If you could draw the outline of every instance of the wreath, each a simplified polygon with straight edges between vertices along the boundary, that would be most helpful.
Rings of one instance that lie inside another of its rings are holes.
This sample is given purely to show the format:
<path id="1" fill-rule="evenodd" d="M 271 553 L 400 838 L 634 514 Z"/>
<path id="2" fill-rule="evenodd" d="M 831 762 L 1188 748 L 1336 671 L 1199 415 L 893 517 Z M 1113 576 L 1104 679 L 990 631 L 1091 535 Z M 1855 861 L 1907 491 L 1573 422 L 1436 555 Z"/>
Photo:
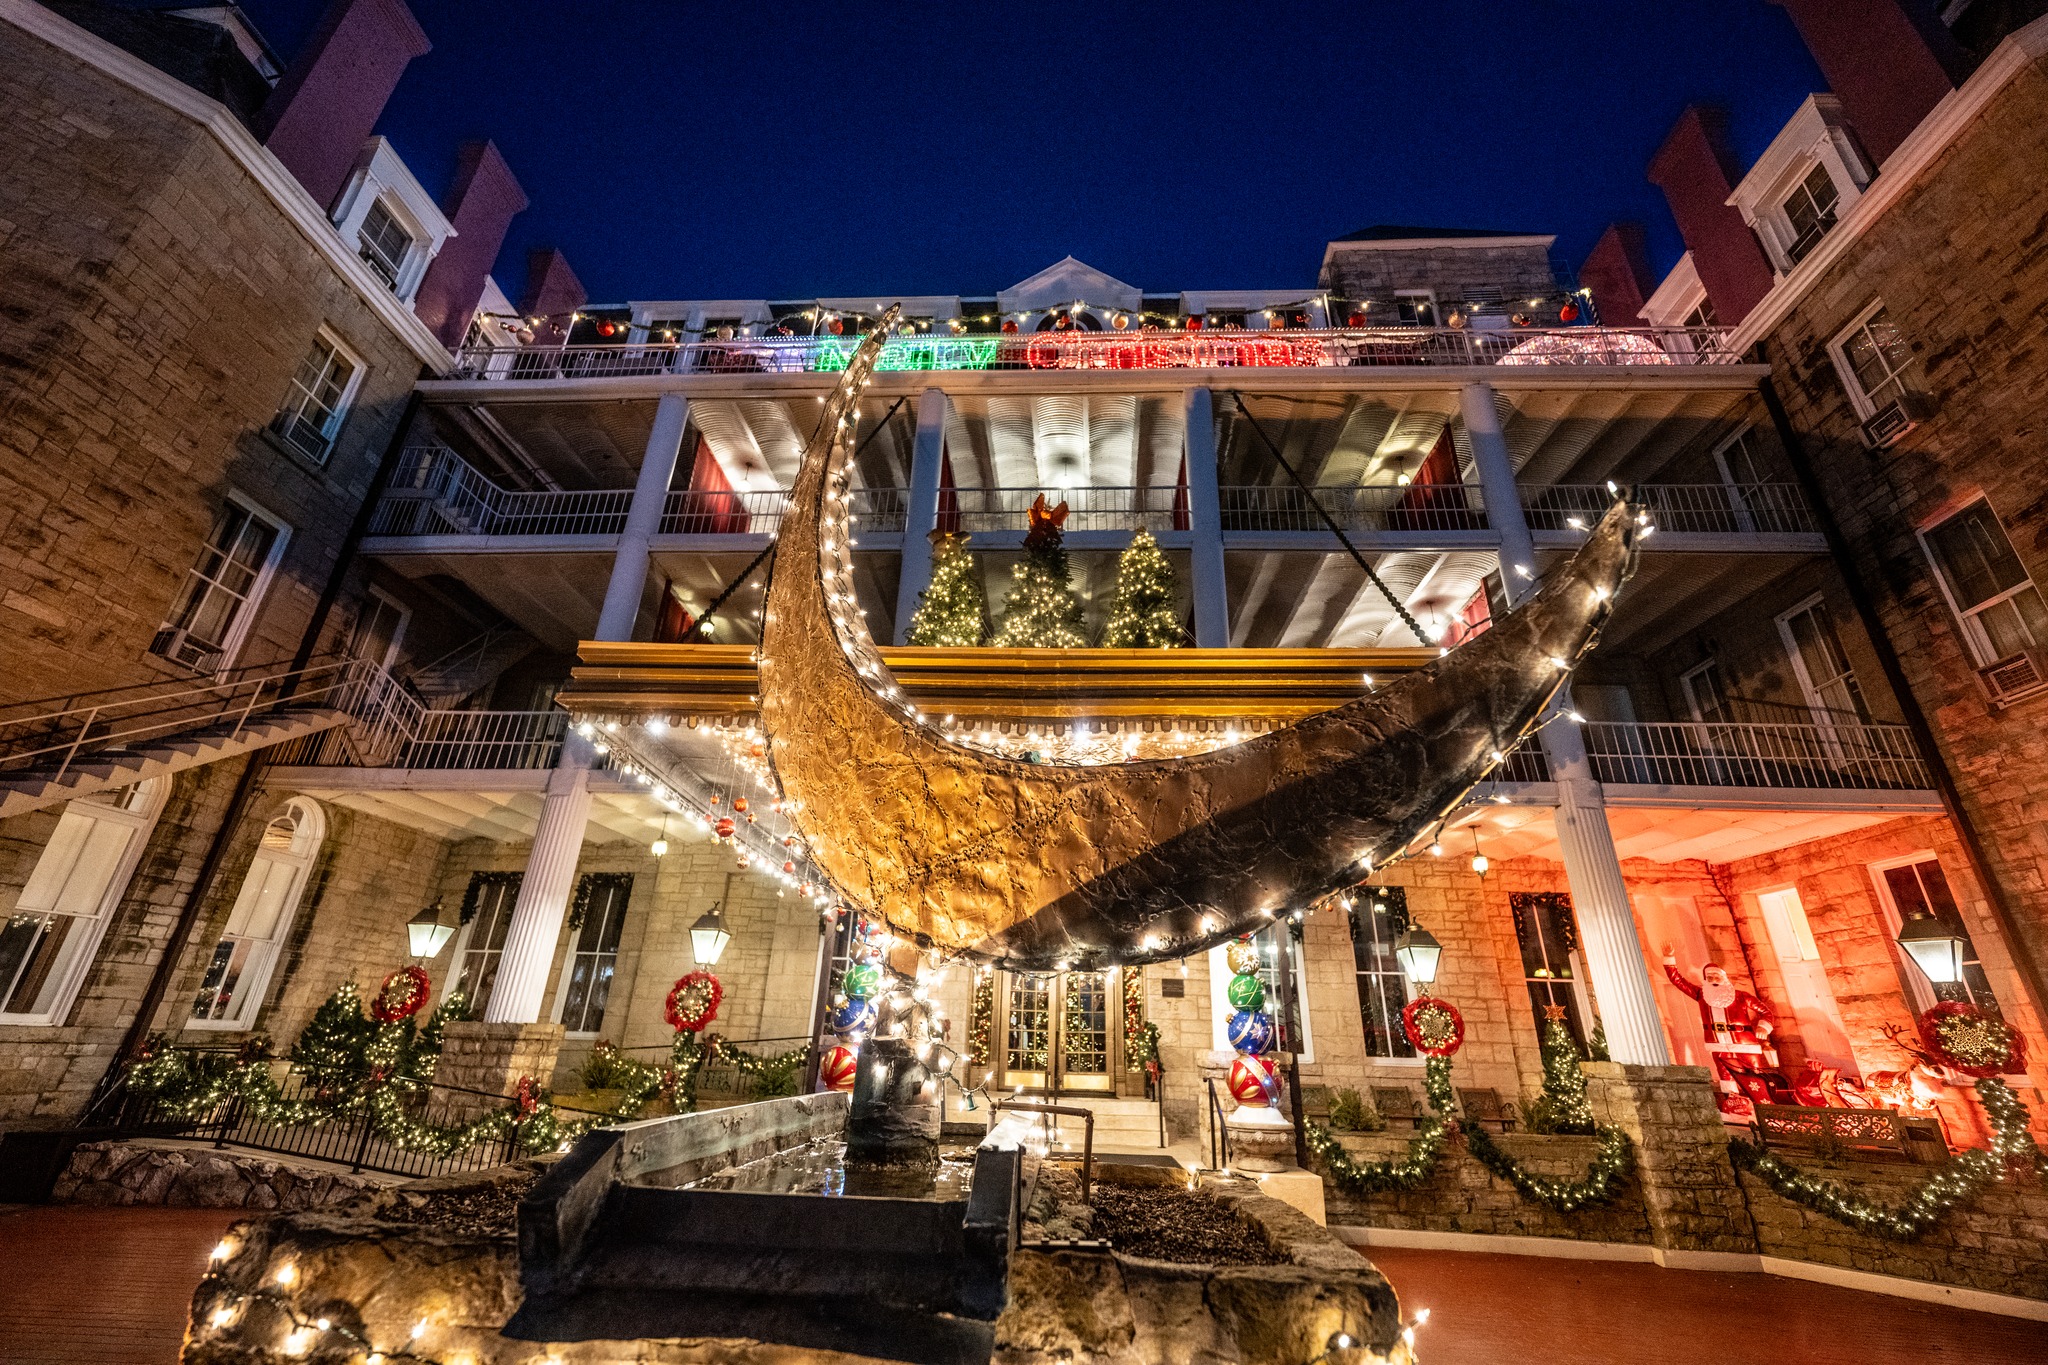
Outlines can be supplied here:
<path id="1" fill-rule="evenodd" d="M 1999 1016 L 1973 1004 L 1951 1001 L 1938 1004 L 1920 1015 L 1920 1030 L 1927 1047 L 1946 1065 L 1971 1077 L 1984 1078 L 2023 1070 L 2025 1059 L 2025 1036 Z"/>
<path id="2" fill-rule="evenodd" d="M 1458 1009 L 1448 1001 L 1427 995 L 1419 996 L 1404 1007 L 1401 1017 L 1403 1030 L 1412 1045 L 1427 1057 L 1448 1057 L 1456 1052 L 1463 1043 L 1464 1023 Z"/>
<path id="3" fill-rule="evenodd" d="M 397 969 L 385 978 L 370 1005 L 370 1014 L 378 1023 L 389 1024 L 401 1022 L 417 1014 L 426 1004 L 430 990 L 430 980 L 425 970 L 414 964 Z"/>
<path id="4" fill-rule="evenodd" d="M 714 1019 L 722 997 L 722 986 L 716 977 L 708 971 L 696 970 L 679 979 L 668 994 L 665 1007 L 665 1020 L 678 1032 L 700 1032 Z"/>

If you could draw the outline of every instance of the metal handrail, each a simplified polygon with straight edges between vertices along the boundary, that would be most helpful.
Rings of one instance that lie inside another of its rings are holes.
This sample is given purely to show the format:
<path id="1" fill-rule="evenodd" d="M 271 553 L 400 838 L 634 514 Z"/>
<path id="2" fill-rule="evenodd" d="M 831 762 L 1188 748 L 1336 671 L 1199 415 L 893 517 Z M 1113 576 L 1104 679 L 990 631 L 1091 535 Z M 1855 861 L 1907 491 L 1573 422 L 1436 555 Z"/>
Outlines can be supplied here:
<path id="1" fill-rule="evenodd" d="M 1326 532 L 1325 513 L 1348 531 L 1387 533 L 1450 531 L 1483 531 L 1489 529 L 1482 490 L 1475 485 L 1427 484 L 1316 487 L 1311 494 L 1293 485 L 1226 485 L 1218 488 L 1223 530 L 1227 532 L 1297 531 Z"/>
<path id="2" fill-rule="evenodd" d="M 888 338 L 876 367 L 880 371 L 1173 369 L 1368 366 L 1584 366 L 1697 365 L 1737 363 L 1741 357 L 1727 347 L 1727 328 L 1515 328 L 1388 326 L 1334 329 L 1062 332 L 1001 335 L 913 335 Z M 778 336 L 656 343 L 641 342 L 519 349 L 467 348 L 460 352 L 451 379 L 527 381 L 681 374 L 756 374 L 833 373 L 844 369 L 859 337 Z"/>
<path id="3" fill-rule="evenodd" d="M 1640 484 L 1628 490 L 1632 499 L 1642 505 L 1659 531 L 1682 533 L 1756 534 L 1763 533 L 1818 533 L 1818 524 L 1801 487 L 1793 483 Z M 1613 503 L 1615 492 L 1606 484 L 1573 485 L 1553 484 L 1524 486 L 1520 491 L 1531 530 L 1586 532 Z"/>
<path id="4" fill-rule="evenodd" d="M 1062 529 L 1067 532 L 1132 530 L 1141 525 L 1163 529 L 1186 530 L 1189 526 L 1189 506 L 1185 488 L 1175 485 L 1090 486 L 1062 489 L 1027 486 L 968 487 L 951 490 L 952 507 L 941 506 L 941 521 L 957 517 L 959 529 L 973 534 L 1027 529 L 1031 508 L 1040 496 L 1050 505 L 1067 504 L 1069 512 Z"/>
<path id="5" fill-rule="evenodd" d="M 1605 784 L 1680 785 L 1817 790 L 1927 790 L 1933 788 L 1932 773 L 1905 725 L 1828 719 L 1812 723 L 1586 722 L 1580 727 L 1594 776 Z M 1510 755 L 1500 777 L 1515 781 L 1548 781 L 1552 776 L 1547 759 L 1535 741 L 1527 741 Z"/>
<path id="6" fill-rule="evenodd" d="M 1216 1092 L 1215 1077 L 1204 1077 L 1207 1094 L 1211 1163 L 1210 1170 L 1223 1170 L 1228 1168 L 1231 1154 L 1227 1119 Z"/>
<path id="7" fill-rule="evenodd" d="M 989 1128 L 994 1128 L 996 1112 L 1006 1109 L 1080 1118 L 1084 1119 L 1084 1145 L 1082 1171 L 1082 1202 L 1088 1202 L 1092 1179 L 1092 1145 L 1095 1114 L 1082 1106 L 1065 1106 L 1033 1100 L 990 1098 Z M 1047 1124 L 1048 1137 L 1057 1132 L 1056 1125 Z"/>

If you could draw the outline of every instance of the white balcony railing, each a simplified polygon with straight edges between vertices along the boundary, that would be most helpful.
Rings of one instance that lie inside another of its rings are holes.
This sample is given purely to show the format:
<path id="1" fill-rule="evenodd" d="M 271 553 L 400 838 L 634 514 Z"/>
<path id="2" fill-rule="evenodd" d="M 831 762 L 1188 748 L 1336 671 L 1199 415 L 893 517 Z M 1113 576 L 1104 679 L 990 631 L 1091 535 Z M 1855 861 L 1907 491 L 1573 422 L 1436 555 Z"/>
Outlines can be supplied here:
<path id="1" fill-rule="evenodd" d="M 1824 790 L 1926 790 L 1933 786 L 1929 770 L 1905 726 L 1838 720 L 1823 724 L 1587 722 L 1580 727 L 1595 777 L 1603 783 L 1618 784 Z M 1552 774 L 1540 747 L 1533 739 L 1510 754 L 1501 778 L 1511 781 L 1547 781 Z"/>
<path id="2" fill-rule="evenodd" d="M 1294 485 L 1254 486 L 1226 486 L 1218 489 L 1224 531 L 1324 532 L 1327 528 L 1324 512 L 1348 531 L 1391 533 L 1486 530 L 1488 525 L 1479 488 L 1460 484 L 1415 484 L 1365 487 L 1317 487 L 1313 499 Z"/>
<path id="3" fill-rule="evenodd" d="M 1009 335 L 906 335 L 889 339 L 877 367 L 884 371 L 1030 371 L 1421 366 L 1616 366 L 1724 364 L 1741 359 L 1726 348 L 1728 328 L 1435 328 L 1394 326 L 1343 330 L 1051 332 Z M 691 342 L 464 349 L 451 378 L 521 381 L 685 374 L 793 374 L 843 371 L 859 338 L 779 336 Z"/>
<path id="4" fill-rule="evenodd" d="M 1818 533 L 1818 524 L 1800 486 L 1791 483 L 1717 484 L 1654 484 L 1633 486 L 1626 491 L 1649 511 L 1654 526 L 1662 532 L 1738 534 L 1777 533 Z M 1606 484 L 1588 485 L 1544 485 L 1524 487 L 1521 492 L 1530 529 L 1545 531 L 1583 530 L 1593 525 L 1615 500 L 1615 491 Z"/>
<path id="5" fill-rule="evenodd" d="M 349 685 L 336 691 L 337 704 L 350 715 L 352 723 L 281 746 L 276 761 L 287 765 L 472 770 L 534 770 L 554 767 L 567 726 L 567 713 L 558 709 L 542 711 L 449 710 L 428 708 L 399 680 L 374 665 L 357 662 Z"/>
<path id="6" fill-rule="evenodd" d="M 1065 502 L 1069 510 L 1061 529 L 1066 533 L 1096 531 L 1128 532 L 1142 525 L 1154 531 L 1188 529 L 1188 508 L 1184 491 L 1173 485 L 1152 486 L 1095 486 L 1061 490 L 1027 487 L 964 488 L 941 494 L 940 523 L 952 523 L 957 510 L 957 529 L 976 534 L 1025 532 L 1029 524 L 1029 509 L 1040 495 L 1052 506 Z"/>

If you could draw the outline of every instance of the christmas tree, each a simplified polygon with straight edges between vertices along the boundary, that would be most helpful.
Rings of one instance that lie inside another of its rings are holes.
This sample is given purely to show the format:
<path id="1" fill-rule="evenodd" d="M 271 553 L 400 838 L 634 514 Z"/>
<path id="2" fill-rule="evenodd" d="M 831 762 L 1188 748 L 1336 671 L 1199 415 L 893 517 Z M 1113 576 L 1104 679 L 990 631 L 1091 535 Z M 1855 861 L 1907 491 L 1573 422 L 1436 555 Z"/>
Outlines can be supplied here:
<path id="1" fill-rule="evenodd" d="M 1119 559 L 1117 582 L 1102 643 L 1107 648 L 1171 648 L 1183 643 L 1183 629 L 1173 604 L 1177 589 L 1171 564 L 1149 531 L 1141 526 Z"/>
<path id="2" fill-rule="evenodd" d="M 1565 1007 L 1549 1004 L 1545 1008 L 1546 1022 L 1540 1047 L 1544 1068 L 1541 1096 L 1533 1107 L 1531 1129 L 1551 1132 L 1589 1134 L 1594 1131 L 1594 1117 L 1588 1100 L 1585 1076 L 1580 1067 L 1580 1054 L 1564 1023 Z"/>
<path id="3" fill-rule="evenodd" d="M 1016 569 L 1016 581 L 1006 597 L 1003 620 L 991 643 L 999 647 L 1076 648 L 1086 646 L 1081 605 L 1071 587 L 1071 572 L 1059 530 L 1069 510 L 1065 501 L 1050 509 L 1041 493 L 1030 510 L 1030 529 L 1025 541 L 1027 557 Z"/>
<path id="4" fill-rule="evenodd" d="M 928 534 L 934 551 L 930 587 L 921 594 L 906 640 L 911 646 L 972 647 L 982 643 L 986 606 L 975 558 L 967 551 L 968 534 L 935 530 Z"/>

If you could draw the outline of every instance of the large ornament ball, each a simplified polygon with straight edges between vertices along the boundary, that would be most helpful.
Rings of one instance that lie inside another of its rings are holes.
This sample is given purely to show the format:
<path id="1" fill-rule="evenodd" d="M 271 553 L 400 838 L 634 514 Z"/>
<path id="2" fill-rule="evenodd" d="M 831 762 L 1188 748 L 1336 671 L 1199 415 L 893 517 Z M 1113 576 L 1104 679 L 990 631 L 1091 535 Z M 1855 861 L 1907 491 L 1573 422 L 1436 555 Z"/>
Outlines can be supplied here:
<path id="1" fill-rule="evenodd" d="M 1233 1061 L 1228 1078 L 1228 1087 L 1232 1096 L 1239 1104 L 1251 1107 L 1263 1107 L 1274 1103 L 1278 1095 L 1278 1078 L 1273 1065 L 1266 1058 L 1254 1056 L 1240 1056 Z"/>
<path id="2" fill-rule="evenodd" d="M 1226 946 L 1225 953 L 1226 964 L 1234 975 L 1254 973 L 1260 969 L 1260 954 L 1256 944 L 1246 940 L 1237 940 Z"/>
<path id="3" fill-rule="evenodd" d="M 1274 1037 L 1273 1023 L 1270 1015 L 1262 1011 L 1241 1011 L 1232 1015 L 1227 1024 L 1227 1034 L 1230 1045 L 1239 1052 L 1250 1054 L 1262 1054 L 1270 1048 Z"/>
<path id="4" fill-rule="evenodd" d="M 842 1034 L 870 1031 L 875 1021 L 877 1012 L 873 1000 L 848 998 L 828 1013 L 827 1023 L 831 1033 Z"/>
<path id="5" fill-rule="evenodd" d="M 1260 1010 L 1265 1002 L 1265 985 L 1258 976 L 1250 974 L 1234 976 L 1227 989 L 1227 999 L 1234 1010 L 1252 1012 Z"/>
<path id="6" fill-rule="evenodd" d="M 876 994 L 881 984 L 881 970 L 877 965 L 870 963 L 855 963 L 847 968 L 842 983 L 842 991 L 852 999 L 864 1001 Z"/>
<path id="7" fill-rule="evenodd" d="M 829 1089 L 839 1091 L 851 1091 L 854 1086 L 858 1062 L 856 1050 L 846 1045 L 836 1045 L 827 1051 L 822 1061 L 819 1074 L 821 1083 Z"/>

